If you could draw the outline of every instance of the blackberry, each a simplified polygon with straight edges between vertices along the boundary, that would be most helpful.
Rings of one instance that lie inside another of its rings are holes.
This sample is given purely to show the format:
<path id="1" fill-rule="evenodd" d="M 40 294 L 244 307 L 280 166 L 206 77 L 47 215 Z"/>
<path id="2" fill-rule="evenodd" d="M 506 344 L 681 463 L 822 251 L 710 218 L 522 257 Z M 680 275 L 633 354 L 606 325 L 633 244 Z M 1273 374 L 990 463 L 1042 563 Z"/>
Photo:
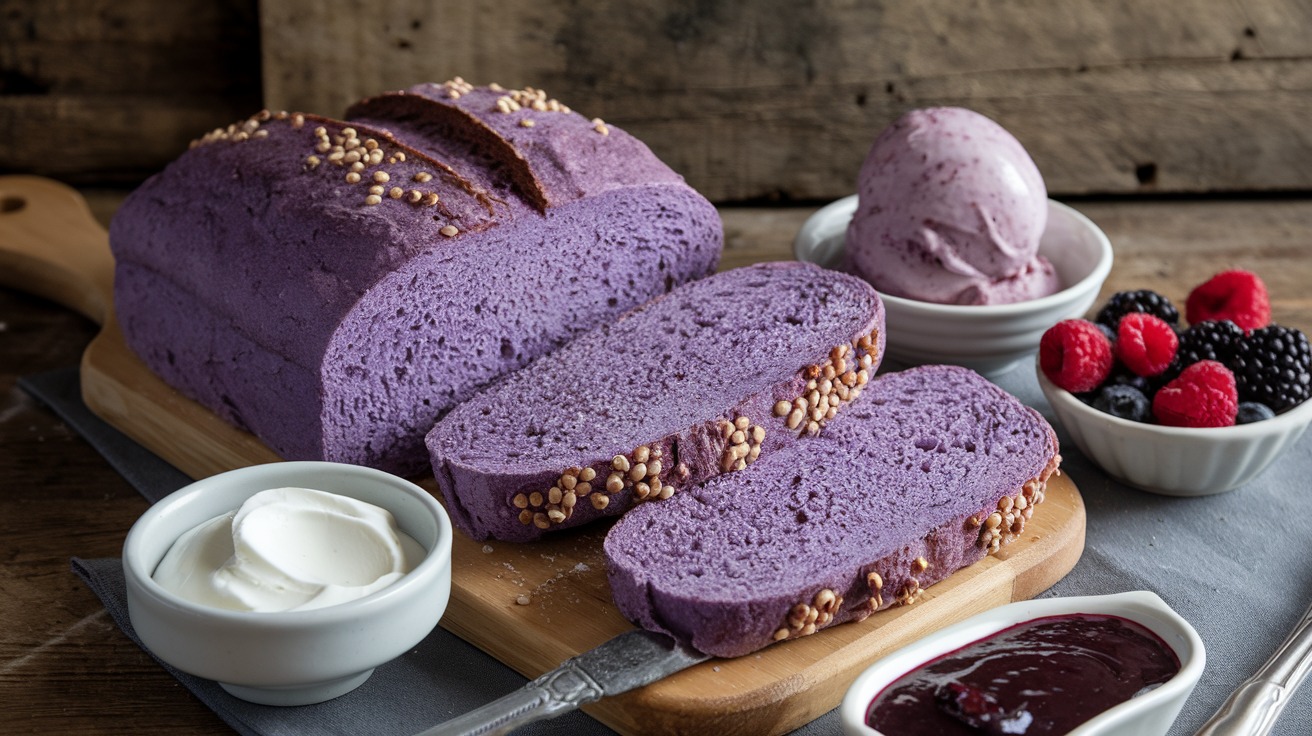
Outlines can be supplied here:
<path id="1" fill-rule="evenodd" d="M 1236 418 L 1236 424 L 1246 424 L 1269 419 L 1274 418 L 1275 414 L 1270 408 L 1263 404 L 1256 402 L 1239 402 Z"/>
<path id="2" fill-rule="evenodd" d="M 1150 407 L 1149 400 L 1142 391 L 1128 384 L 1112 384 L 1104 387 L 1098 392 L 1097 397 L 1092 403 L 1093 408 L 1120 418 L 1138 422 L 1145 422 L 1149 420 L 1150 414 Z"/>
<path id="3" fill-rule="evenodd" d="M 1229 366 L 1234 358 L 1236 347 L 1245 337 L 1244 330 L 1229 320 L 1198 322 L 1179 334 L 1179 345 L 1174 360 L 1166 372 L 1167 381 L 1174 378 L 1185 368 L 1201 360 L 1215 360 Z"/>
<path id="4" fill-rule="evenodd" d="M 1107 325 L 1115 331 L 1121 319 L 1126 313 L 1139 312 L 1155 315 L 1173 327 L 1179 324 L 1179 311 L 1169 299 L 1158 293 L 1147 289 L 1116 292 L 1111 296 L 1097 314 L 1095 322 Z"/>
<path id="5" fill-rule="evenodd" d="M 1277 325 L 1271 325 L 1255 330 L 1237 345 L 1229 367 L 1234 371 L 1240 402 L 1256 401 L 1279 413 L 1308 399 L 1312 391 L 1312 349 L 1306 336 L 1299 330 Z"/>

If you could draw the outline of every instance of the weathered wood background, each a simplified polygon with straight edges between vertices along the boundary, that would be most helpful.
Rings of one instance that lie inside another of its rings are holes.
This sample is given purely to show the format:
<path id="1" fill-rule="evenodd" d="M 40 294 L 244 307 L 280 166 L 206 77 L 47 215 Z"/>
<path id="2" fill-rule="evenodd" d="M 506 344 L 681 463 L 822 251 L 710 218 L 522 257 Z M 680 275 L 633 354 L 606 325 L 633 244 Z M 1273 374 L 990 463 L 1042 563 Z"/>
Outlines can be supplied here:
<path id="1" fill-rule="evenodd" d="M 962 105 L 996 118 L 1026 144 L 1056 195 L 1097 194 L 1312 191 L 1312 4 L 1304 0 L 1014 0 L 1006 3 L 981 0 L 773 0 L 752 3 L 709 0 L 504 0 L 495 3 L 284 0 L 0 0 L 4 20 L 0 78 L 0 169 L 51 174 L 77 183 L 138 178 L 162 165 L 199 132 L 267 106 L 335 114 L 363 95 L 459 75 L 473 82 L 540 87 L 585 114 L 601 117 L 634 133 L 715 202 L 828 200 L 851 192 L 860 162 L 876 132 L 904 110 L 925 105 Z"/>

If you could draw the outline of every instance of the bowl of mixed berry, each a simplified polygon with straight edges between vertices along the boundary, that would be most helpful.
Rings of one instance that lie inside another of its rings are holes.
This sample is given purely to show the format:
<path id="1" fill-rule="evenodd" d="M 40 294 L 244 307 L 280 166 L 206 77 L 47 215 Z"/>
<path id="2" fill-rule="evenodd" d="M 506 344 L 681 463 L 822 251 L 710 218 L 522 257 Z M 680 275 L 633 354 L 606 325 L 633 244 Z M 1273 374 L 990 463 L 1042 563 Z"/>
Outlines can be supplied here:
<path id="1" fill-rule="evenodd" d="M 1204 495 L 1231 490 L 1249 482 L 1300 437 L 1312 419 L 1312 348 L 1301 329 L 1272 323 L 1268 292 L 1260 277 L 1246 270 L 1222 271 L 1190 291 L 1182 310 L 1167 297 L 1148 289 L 1113 293 L 1091 319 L 1066 319 L 1045 331 L 1038 357 L 1038 380 L 1058 419 L 1077 446 L 1108 473 L 1138 488 L 1171 495 Z"/>

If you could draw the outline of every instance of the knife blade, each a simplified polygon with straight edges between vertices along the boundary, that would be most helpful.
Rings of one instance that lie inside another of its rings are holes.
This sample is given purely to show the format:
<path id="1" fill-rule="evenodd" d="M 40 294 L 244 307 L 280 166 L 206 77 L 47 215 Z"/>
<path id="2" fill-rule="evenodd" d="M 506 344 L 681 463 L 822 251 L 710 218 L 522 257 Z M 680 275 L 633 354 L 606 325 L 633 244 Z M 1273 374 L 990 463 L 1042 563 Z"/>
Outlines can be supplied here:
<path id="1" fill-rule="evenodd" d="M 506 733 L 525 724 L 558 716 L 605 697 L 622 693 L 651 683 L 711 658 L 665 635 L 636 628 L 619 635 L 588 651 L 575 656 L 517 690 L 465 714 L 421 732 L 418 736 L 481 736 Z"/>
<path id="2" fill-rule="evenodd" d="M 1258 671 L 1240 685 L 1210 719 L 1197 731 L 1195 736 L 1261 736 L 1270 733 L 1278 717 L 1302 682 L 1312 671 L 1312 605 L 1310 605 L 1285 640 Z"/>

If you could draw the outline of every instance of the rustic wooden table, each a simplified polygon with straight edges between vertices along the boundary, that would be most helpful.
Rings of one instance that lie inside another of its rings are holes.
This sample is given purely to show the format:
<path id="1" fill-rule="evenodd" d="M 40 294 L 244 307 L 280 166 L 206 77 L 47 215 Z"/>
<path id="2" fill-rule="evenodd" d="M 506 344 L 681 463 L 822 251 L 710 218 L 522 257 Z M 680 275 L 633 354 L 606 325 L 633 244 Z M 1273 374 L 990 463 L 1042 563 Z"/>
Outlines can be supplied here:
<path id="1" fill-rule="evenodd" d="M 229 728 L 117 630 L 97 599 L 70 572 L 69 557 L 116 557 L 128 528 L 147 507 L 147 502 L 84 441 L 45 408 L 32 401 L 15 385 L 22 375 L 74 364 L 97 329 L 90 321 L 66 309 L 12 289 L 0 288 L 0 623 L 0 733 L 230 733 Z M 1262 274 L 1272 292 L 1274 320 L 1312 332 L 1312 199 L 1245 200 L 1085 201 L 1072 203 L 1104 228 L 1115 246 L 1116 263 L 1102 295 L 1129 288 L 1154 288 L 1181 302 L 1190 287 L 1223 268 L 1244 267 Z M 726 241 L 724 267 L 791 257 L 791 239 L 813 208 L 725 209 Z M 107 221 L 121 195 L 90 192 L 89 201 L 100 220 Z"/>

